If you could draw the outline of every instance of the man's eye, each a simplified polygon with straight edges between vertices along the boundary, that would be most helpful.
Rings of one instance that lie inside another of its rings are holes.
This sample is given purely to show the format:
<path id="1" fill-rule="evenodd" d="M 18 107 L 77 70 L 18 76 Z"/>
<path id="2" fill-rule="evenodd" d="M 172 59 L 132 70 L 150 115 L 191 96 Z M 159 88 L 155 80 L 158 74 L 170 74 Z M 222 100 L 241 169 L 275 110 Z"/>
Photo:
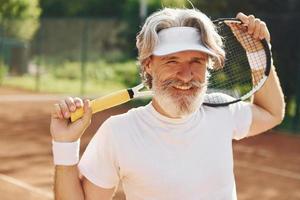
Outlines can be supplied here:
<path id="1" fill-rule="evenodd" d="M 193 63 L 202 64 L 204 62 L 200 60 L 195 60 L 191 62 Z"/>
<path id="2" fill-rule="evenodd" d="M 199 60 L 197 61 L 192 61 L 191 65 L 192 64 L 204 66 L 206 65 L 206 62 L 204 61 Z"/>
<path id="3" fill-rule="evenodd" d="M 166 64 L 177 64 L 179 62 L 172 60 L 168 61 L 167 60 Z"/>

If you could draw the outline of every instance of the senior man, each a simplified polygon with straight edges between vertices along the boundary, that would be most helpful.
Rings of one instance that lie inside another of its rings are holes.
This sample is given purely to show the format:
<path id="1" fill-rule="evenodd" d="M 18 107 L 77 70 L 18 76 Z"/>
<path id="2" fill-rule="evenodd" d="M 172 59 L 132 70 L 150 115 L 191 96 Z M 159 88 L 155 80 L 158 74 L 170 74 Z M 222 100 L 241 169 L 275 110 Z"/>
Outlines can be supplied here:
<path id="1" fill-rule="evenodd" d="M 222 47 L 222 41 L 209 18 L 201 12 L 195 9 L 175 9 L 165 8 L 149 16 L 137 37 L 137 45 L 143 83 L 154 92 L 153 100 L 147 105 L 129 110 L 127 113 L 111 117 L 104 122 L 90 142 L 78 164 L 78 150 L 79 140 L 85 129 L 90 125 L 92 112 L 88 100 L 83 101 L 78 98 L 68 98 L 55 105 L 52 115 L 51 130 L 53 141 L 53 151 L 56 165 L 55 180 L 55 198 L 61 200 L 73 200 L 94 199 L 103 200 L 111 198 L 116 187 L 121 179 L 127 200 L 237 200 L 233 168 L 232 139 L 240 139 L 262 133 L 280 123 L 284 115 L 284 100 L 279 81 L 273 65 L 268 79 L 263 87 L 254 96 L 252 103 L 241 102 L 225 107 L 213 108 L 202 105 L 203 99 L 206 89 L 208 65 L 219 65 L 224 62 L 225 53 Z M 270 35 L 265 23 L 251 15 L 240 13 L 236 16 L 248 27 L 248 31 L 255 39 L 265 39 L 270 43 Z M 70 113 L 83 106 L 85 112 L 84 117 L 74 123 L 69 122 Z"/>

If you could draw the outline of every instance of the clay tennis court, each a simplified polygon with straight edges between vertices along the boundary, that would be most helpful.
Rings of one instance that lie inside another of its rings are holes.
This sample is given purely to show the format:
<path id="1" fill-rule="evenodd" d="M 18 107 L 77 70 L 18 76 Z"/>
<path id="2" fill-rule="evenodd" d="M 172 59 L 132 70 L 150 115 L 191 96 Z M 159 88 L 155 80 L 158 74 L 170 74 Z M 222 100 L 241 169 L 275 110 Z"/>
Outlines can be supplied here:
<path id="1" fill-rule="evenodd" d="M 62 97 L 43 94 L 35 94 L 31 92 L 8 88 L 0 88 L 0 101 L 1 105 L 0 114 L 1 118 L 0 123 L 0 200 L 49 200 L 54 198 L 52 193 L 54 168 L 52 164 L 51 149 L 51 139 L 49 131 L 50 116 L 50 112 L 52 104 Z M 279 132 L 271 131 L 266 134 L 247 139 L 234 143 L 235 171 L 238 195 L 239 200 L 295 200 L 300 199 L 300 136 L 279 133 Z M 95 131 L 104 120 L 111 115 L 124 112 L 130 107 L 130 103 L 129 104 L 102 112 L 94 116 L 92 125 L 87 131 L 82 140 L 82 150 L 84 148 Z M 120 188 L 114 199 L 124 199 Z"/>

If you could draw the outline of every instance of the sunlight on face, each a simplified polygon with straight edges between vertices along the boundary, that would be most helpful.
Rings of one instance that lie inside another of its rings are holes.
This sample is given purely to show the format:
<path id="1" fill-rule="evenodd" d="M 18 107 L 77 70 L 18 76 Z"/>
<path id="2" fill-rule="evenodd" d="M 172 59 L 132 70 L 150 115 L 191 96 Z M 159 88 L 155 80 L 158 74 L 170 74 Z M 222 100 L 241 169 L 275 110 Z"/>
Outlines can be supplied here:
<path id="1" fill-rule="evenodd" d="M 152 82 L 154 94 L 154 98 L 163 110 L 170 115 L 176 117 L 181 117 L 192 113 L 202 104 L 206 90 L 207 75 L 208 75 L 206 68 L 208 57 L 207 55 L 196 51 L 186 51 L 167 55 L 169 56 L 153 56 L 151 68 L 153 82 Z"/>

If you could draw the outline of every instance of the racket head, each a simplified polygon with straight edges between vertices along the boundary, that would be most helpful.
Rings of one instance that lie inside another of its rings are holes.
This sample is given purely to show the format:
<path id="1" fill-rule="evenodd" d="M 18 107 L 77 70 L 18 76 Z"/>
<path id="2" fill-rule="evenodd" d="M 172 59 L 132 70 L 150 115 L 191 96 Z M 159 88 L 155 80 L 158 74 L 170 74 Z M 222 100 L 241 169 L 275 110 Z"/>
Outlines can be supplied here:
<path id="1" fill-rule="evenodd" d="M 270 72 L 271 64 L 271 53 L 269 45 L 265 39 L 259 40 L 254 39 L 247 31 L 247 29 L 240 20 L 233 18 L 224 18 L 213 21 L 216 26 L 219 33 L 223 39 L 225 54 L 225 63 L 223 67 L 215 69 L 209 69 L 210 76 L 208 83 L 207 93 L 204 99 L 204 105 L 216 107 L 219 106 L 226 106 L 230 104 L 245 100 L 249 98 L 263 86 Z"/>

